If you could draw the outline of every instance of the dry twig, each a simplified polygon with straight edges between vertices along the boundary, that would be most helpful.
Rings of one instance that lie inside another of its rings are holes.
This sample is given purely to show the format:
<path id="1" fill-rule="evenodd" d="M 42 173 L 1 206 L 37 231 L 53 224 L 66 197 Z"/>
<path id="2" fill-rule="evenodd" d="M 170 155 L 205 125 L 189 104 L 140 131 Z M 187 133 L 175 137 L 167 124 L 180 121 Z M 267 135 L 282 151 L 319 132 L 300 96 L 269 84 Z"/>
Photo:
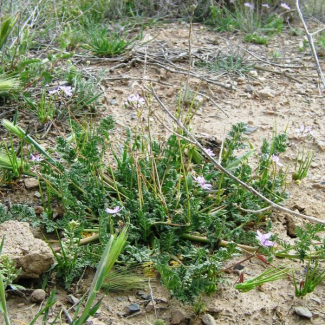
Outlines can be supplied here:
<path id="1" fill-rule="evenodd" d="M 300 18 L 306 33 L 306 35 L 314 60 L 315 60 L 316 68 L 319 78 L 323 85 L 324 89 L 325 89 L 325 78 L 321 68 L 317 54 L 314 43 L 313 36 L 322 31 L 325 27 L 319 30 L 312 33 L 310 32 L 309 31 L 307 26 L 300 8 L 300 5 L 299 0 L 296 0 L 296 7 Z"/>

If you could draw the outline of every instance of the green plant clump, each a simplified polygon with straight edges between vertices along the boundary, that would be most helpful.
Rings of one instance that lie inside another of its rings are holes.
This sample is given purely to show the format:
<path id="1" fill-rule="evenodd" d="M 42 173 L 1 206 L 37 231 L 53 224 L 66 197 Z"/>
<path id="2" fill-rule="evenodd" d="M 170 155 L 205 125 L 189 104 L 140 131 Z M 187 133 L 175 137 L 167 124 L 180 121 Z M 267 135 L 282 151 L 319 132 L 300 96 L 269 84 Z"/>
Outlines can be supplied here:
<path id="1" fill-rule="evenodd" d="M 160 274 L 163 282 L 176 297 L 183 301 L 194 301 L 201 292 L 210 293 L 214 292 L 220 277 L 223 264 L 226 260 L 239 253 L 235 243 L 254 244 L 256 240 L 253 226 L 265 222 L 266 215 L 258 215 L 240 210 L 238 206 L 247 209 L 262 209 L 266 204 L 243 188 L 239 188 L 235 182 L 214 168 L 193 145 L 172 135 L 164 145 L 150 138 L 129 133 L 119 152 L 114 149 L 110 140 L 110 132 L 114 127 L 114 121 L 109 117 L 102 121 L 96 130 L 89 130 L 72 121 L 72 141 L 59 137 L 56 150 L 61 160 L 52 160 L 51 165 L 46 160 L 39 162 L 39 171 L 42 176 L 42 181 L 47 184 L 47 195 L 58 200 L 64 211 L 63 217 L 53 221 L 49 208 L 42 215 L 42 222 L 48 231 L 65 228 L 67 234 L 72 221 L 76 222 L 80 230 L 98 231 L 100 243 L 106 242 L 110 235 L 120 231 L 126 223 L 130 226 L 127 248 L 121 256 L 122 261 L 134 260 L 139 263 L 152 261 Z M 236 151 L 246 148 L 243 136 L 246 129 L 245 123 L 234 125 L 225 142 L 222 154 L 222 164 L 237 177 L 246 182 L 277 203 L 283 202 L 286 196 L 285 189 L 285 175 L 273 167 L 271 156 L 286 151 L 286 134 L 275 135 L 270 145 L 265 139 L 263 144 L 259 167 L 255 174 L 247 161 L 254 151 L 251 147 L 244 155 L 236 156 Z M 62 246 L 58 266 L 68 264 L 68 268 L 60 266 L 60 274 L 69 269 L 70 282 L 73 271 L 70 266 L 77 270 L 85 262 L 85 256 L 74 267 L 72 261 L 77 261 L 81 253 L 78 248 L 74 249 L 74 238 L 81 238 L 75 235 L 66 235 L 66 241 Z M 208 239 L 209 244 L 201 247 L 193 244 L 189 239 L 195 232 Z M 108 153 L 116 161 L 110 165 L 103 162 Z M 233 242 L 225 247 L 219 247 L 221 239 Z M 139 260 L 143 247 L 149 247 L 147 253 Z M 74 255 L 71 260 L 65 252 Z"/>

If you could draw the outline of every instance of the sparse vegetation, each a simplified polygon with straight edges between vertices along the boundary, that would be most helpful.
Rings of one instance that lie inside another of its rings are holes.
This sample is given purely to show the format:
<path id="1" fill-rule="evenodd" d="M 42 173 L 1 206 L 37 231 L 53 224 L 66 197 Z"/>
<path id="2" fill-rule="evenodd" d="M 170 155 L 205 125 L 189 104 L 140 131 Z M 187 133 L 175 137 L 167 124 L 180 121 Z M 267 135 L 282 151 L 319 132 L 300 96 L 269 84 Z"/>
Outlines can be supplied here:
<path id="1" fill-rule="evenodd" d="M 0 145 L 0 195 L 15 190 L 26 176 L 36 178 L 38 182 L 38 201 L 42 205 L 41 213 L 36 214 L 31 202 L 12 202 L 3 200 L 0 204 L 0 222 L 15 220 L 40 228 L 52 250 L 56 262 L 46 276 L 44 286 L 50 282 L 49 295 L 30 325 L 42 316 L 44 325 L 48 320 L 49 309 L 55 304 L 55 285 L 60 286 L 69 292 L 88 267 L 97 270 L 90 288 L 77 304 L 69 323 L 81 325 L 98 310 L 101 300 L 95 300 L 101 289 L 121 291 L 146 288 L 147 279 L 159 273 L 161 281 L 173 296 L 183 302 L 192 304 L 196 318 L 208 310 L 203 296 L 215 293 L 229 268 L 229 261 L 236 257 L 240 262 L 260 260 L 267 269 L 263 273 L 245 281 L 242 272 L 234 288 L 245 293 L 267 282 L 286 279 L 291 283 L 298 298 L 312 292 L 325 280 L 321 262 L 325 259 L 324 222 L 295 227 L 296 242 L 283 240 L 274 232 L 272 216 L 276 206 L 285 204 L 291 187 L 301 184 L 310 171 L 316 148 L 323 147 L 310 127 L 302 125 L 295 136 L 288 136 L 293 127 L 274 128 L 271 138 L 260 139 L 260 148 L 251 142 L 250 135 L 255 129 L 243 122 L 234 123 L 222 141 L 206 142 L 198 137 L 201 148 L 189 133 L 195 126 L 197 116 L 212 117 L 205 113 L 205 101 L 224 112 L 219 103 L 231 105 L 224 94 L 209 87 L 216 86 L 230 92 L 248 80 L 245 90 L 237 98 L 266 100 L 279 94 L 265 91 L 259 71 L 282 75 L 299 83 L 288 71 L 300 67 L 294 60 L 283 63 L 284 49 L 271 49 L 270 53 L 253 55 L 248 45 L 263 49 L 262 53 L 287 26 L 286 15 L 292 12 L 289 4 L 278 1 L 257 2 L 201 1 L 196 5 L 183 1 L 128 0 L 124 1 L 57 1 L 53 3 L 30 0 L 23 11 L 18 0 L 1 3 L 0 34 L 0 111 L 2 139 Z M 182 39 L 182 49 L 170 48 L 168 39 L 154 43 L 156 37 L 145 33 L 147 26 L 154 26 L 161 17 L 170 24 L 170 18 L 181 17 L 189 31 L 188 40 Z M 9 257 L 3 254 L 0 258 L 0 307 L 6 325 L 11 325 L 5 292 L 19 274 Z M 211 41 L 210 48 L 192 47 L 193 20 L 205 25 L 211 33 L 217 31 L 225 47 Z M 131 129 L 113 118 L 115 105 L 119 105 L 136 123 Z M 158 109 L 166 98 L 171 98 L 173 124 L 168 123 Z M 302 39 L 299 28 L 290 25 L 292 37 L 301 37 L 295 51 L 306 51 L 308 43 Z M 175 73 L 184 78 L 171 94 L 169 75 Z M 288 209 L 286 213 L 313 221 L 318 219 L 303 215 L 304 209 L 293 208 L 299 212 Z M 304 275 L 289 263 L 292 259 L 307 264 Z M 321 32 L 317 38 L 317 50 L 325 52 L 325 35 Z M 113 98 L 109 81 L 126 88 Z M 295 161 L 291 165 L 286 151 L 295 142 Z M 244 46 L 229 45 L 229 40 L 239 34 Z M 163 94 L 161 101 L 149 90 L 158 85 Z M 159 71 L 159 77 L 152 79 L 146 75 L 150 69 Z M 167 136 L 156 133 L 160 122 L 165 128 Z M 125 72 L 140 66 L 144 69 L 132 75 Z M 155 315 L 154 325 L 166 323 Z M 304 7 L 307 12 L 314 10 L 309 1 Z M 190 78 L 195 78 L 199 81 L 191 85 Z M 117 69 L 125 69 L 122 73 L 114 74 Z M 278 114 L 266 109 L 265 114 Z M 155 305 L 155 299 L 150 294 L 150 301 Z M 156 44 L 151 52 L 149 44 Z"/>

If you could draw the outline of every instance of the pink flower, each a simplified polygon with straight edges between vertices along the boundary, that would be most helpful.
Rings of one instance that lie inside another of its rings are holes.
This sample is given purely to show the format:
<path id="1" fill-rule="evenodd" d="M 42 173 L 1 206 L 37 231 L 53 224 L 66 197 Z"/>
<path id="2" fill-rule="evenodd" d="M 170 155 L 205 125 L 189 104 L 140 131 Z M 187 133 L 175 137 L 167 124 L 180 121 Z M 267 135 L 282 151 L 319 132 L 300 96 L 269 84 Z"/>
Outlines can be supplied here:
<path id="1" fill-rule="evenodd" d="M 60 92 L 58 91 L 63 91 L 66 96 L 71 97 L 73 93 L 72 92 L 72 87 L 68 86 L 60 86 L 55 89 L 51 91 L 49 91 L 50 96 L 51 95 Z"/>
<path id="2" fill-rule="evenodd" d="M 271 7 L 267 4 L 262 4 L 261 6 L 268 9 Z"/>
<path id="3" fill-rule="evenodd" d="M 118 206 L 116 206 L 116 207 L 112 209 L 108 208 L 105 209 L 105 213 L 106 211 L 107 213 L 112 215 L 117 214 L 122 210 L 122 208 Z"/>
<path id="4" fill-rule="evenodd" d="M 212 188 L 212 185 L 208 183 L 207 182 L 204 177 L 200 176 L 197 177 L 193 176 L 194 180 L 200 185 L 202 189 L 209 190 Z"/>
<path id="5" fill-rule="evenodd" d="M 257 234 L 256 239 L 259 240 L 261 245 L 267 247 L 272 247 L 274 246 L 274 242 L 268 240 L 271 238 L 272 234 L 272 233 L 263 234 L 258 230 L 257 229 Z"/>
<path id="6" fill-rule="evenodd" d="M 130 107 L 137 108 L 143 106 L 145 103 L 145 99 L 140 96 L 139 95 L 139 94 L 133 94 L 129 96 L 128 95 L 126 102 L 125 100 L 124 104 L 126 107 Z"/>
<path id="7" fill-rule="evenodd" d="M 34 154 L 36 155 L 31 154 L 29 158 L 31 160 L 29 161 L 38 162 L 45 160 L 42 158 L 41 158 L 40 154 Z"/>
<path id="8" fill-rule="evenodd" d="M 210 149 L 208 148 L 204 148 L 204 152 L 208 155 L 212 157 L 214 157 L 215 156 L 214 152 Z"/>
<path id="9" fill-rule="evenodd" d="M 287 10 L 291 10 L 291 8 L 285 3 L 281 3 L 281 5 L 280 6 L 285 9 Z"/>
<path id="10" fill-rule="evenodd" d="M 303 123 L 298 130 L 297 128 L 296 131 L 296 132 L 299 137 L 307 137 L 308 135 L 313 136 L 314 136 L 312 130 L 312 126 L 308 126 L 310 127 L 304 125 Z"/>
<path id="11" fill-rule="evenodd" d="M 271 158 L 275 164 L 281 167 L 282 165 L 283 167 L 283 164 L 279 162 L 281 161 L 280 160 L 278 156 L 274 155 L 272 155 Z"/>
<path id="12" fill-rule="evenodd" d="M 254 5 L 250 3 L 246 2 L 245 4 L 244 2 L 244 6 L 245 6 L 251 9 L 254 9 Z"/>

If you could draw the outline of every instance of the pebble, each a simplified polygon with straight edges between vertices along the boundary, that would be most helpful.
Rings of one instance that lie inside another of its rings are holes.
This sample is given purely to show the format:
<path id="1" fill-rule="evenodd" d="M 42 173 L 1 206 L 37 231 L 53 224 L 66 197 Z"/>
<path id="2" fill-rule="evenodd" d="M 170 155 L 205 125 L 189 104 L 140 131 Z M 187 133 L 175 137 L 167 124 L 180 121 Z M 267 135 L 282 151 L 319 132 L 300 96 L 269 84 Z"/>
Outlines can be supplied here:
<path id="1" fill-rule="evenodd" d="M 70 294 L 66 296 L 67 300 L 73 305 L 77 305 L 78 304 L 80 300 L 71 294 Z"/>
<path id="2" fill-rule="evenodd" d="M 301 306 L 299 306 L 294 308 L 295 313 L 299 315 L 300 316 L 310 319 L 314 316 L 313 315 L 310 311 L 310 310 L 305 307 Z"/>
<path id="3" fill-rule="evenodd" d="M 39 182 L 37 178 L 26 178 L 24 181 L 24 182 L 26 189 L 29 189 L 38 188 L 39 184 Z"/>
<path id="4" fill-rule="evenodd" d="M 44 208 L 41 206 L 38 206 L 34 207 L 35 214 L 40 215 L 42 212 L 43 214 Z"/>
<path id="5" fill-rule="evenodd" d="M 250 85 L 246 85 L 245 90 L 245 92 L 249 93 L 253 93 L 254 90 L 252 86 Z"/>
<path id="6" fill-rule="evenodd" d="M 30 300 L 35 303 L 40 303 L 45 300 L 46 296 L 46 292 L 42 289 L 37 289 L 32 292 Z"/>
<path id="7" fill-rule="evenodd" d="M 206 314 L 202 316 L 202 320 L 203 324 L 208 325 L 216 325 L 216 323 L 213 317 L 209 314 Z"/>
<path id="8" fill-rule="evenodd" d="M 319 140 L 318 142 L 317 140 L 317 145 L 320 150 L 320 151 L 324 152 L 325 150 L 325 141 L 323 141 Z"/>
<path id="9" fill-rule="evenodd" d="M 137 114 L 135 112 L 131 114 L 131 120 L 133 120 L 137 119 Z"/>
<path id="10" fill-rule="evenodd" d="M 39 198 L 41 198 L 41 194 L 37 191 L 34 192 L 34 197 Z"/>
<path id="11" fill-rule="evenodd" d="M 256 77 L 258 76 L 258 74 L 256 70 L 251 70 L 251 72 L 250 70 L 248 74 L 251 76 Z"/>
<path id="12" fill-rule="evenodd" d="M 183 311 L 177 310 L 175 310 L 171 312 L 171 320 L 170 324 L 172 325 L 176 325 L 179 324 L 185 320 L 185 315 L 181 312 Z"/>
<path id="13" fill-rule="evenodd" d="M 212 314 L 218 314 L 222 312 L 223 312 L 223 308 L 215 306 L 210 307 L 208 308 L 208 312 Z"/>
<path id="14" fill-rule="evenodd" d="M 247 135 L 248 135 L 256 131 L 258 128 L 252 126 L 246 125 L 246 128 L 244 132 L 243 133 Z"/>
<path id="15" fill-rule="evenodd" d="M 236 270 L 240 271 L 244 269 L 244 266 L 240 264 L 238 264 L 234 266 L 233 269 Z"/>
<path id="16" fill-rule="evenodd" d="M 105 323 L 95 318 L 91 317 L 89 317 L 89 319 L 83 324 L 86 325 L 106 325 Z"/>
<path id="17" fill-rule="evenodd" d="M 141 310 L 139 305 L 135 303 L 133 303 L 125 307 L 125 310 L 127 314 L 128 315 L 138 312 Z"/>
<path id="18" fill-rule="evenodd" d="M 275 97 L 275 93 L 274 90 L 273 90 L 268 87 L 267 87 L 263 88 L 264 89 L 258 91 L 257 94 L 262 98 L 271 98 Z"/>
<path id="19" fill-rule="evenodd" d="M 312 187 L 318 189 L 325 189 L 325 182 L 319 182 L 321 183 L 316 183 L 312 184 Z"/>

